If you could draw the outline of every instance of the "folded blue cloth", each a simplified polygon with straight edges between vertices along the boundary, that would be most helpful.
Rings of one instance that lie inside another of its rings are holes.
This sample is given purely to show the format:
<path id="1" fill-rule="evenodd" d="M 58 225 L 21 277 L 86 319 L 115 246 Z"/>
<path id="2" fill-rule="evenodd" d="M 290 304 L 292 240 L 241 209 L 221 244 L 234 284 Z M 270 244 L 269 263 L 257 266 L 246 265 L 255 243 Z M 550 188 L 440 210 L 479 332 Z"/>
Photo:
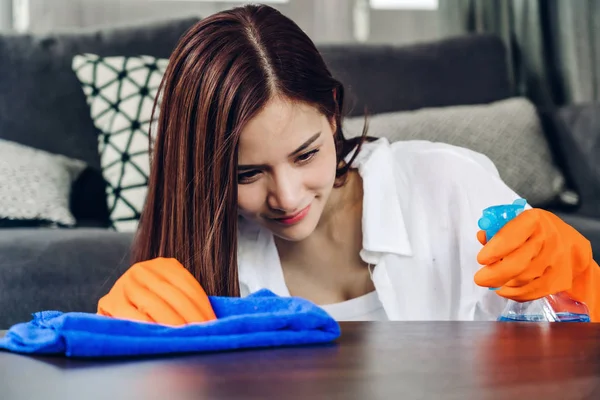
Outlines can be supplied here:
<path id="1" fill-rule="evenodd" d="M 338 323 L 322 309 L 307 300 L 293 297 L 280 297 L 267 290 L 261 290 L 245 298 L 209 297 L 218 320 L 176 327 L 117 319 L 90 313 L 47 311 L 35 313 L 32 321 L 14 325 L 0 341 L 0 349 L 21 353 L 44 354 L 62 354 L 68 357 L 98 357 L 131 356 L 195 352 L 208 352 L 237 349 L 310 344 L 329 342 L 338 338 L 341 332 Z"/>

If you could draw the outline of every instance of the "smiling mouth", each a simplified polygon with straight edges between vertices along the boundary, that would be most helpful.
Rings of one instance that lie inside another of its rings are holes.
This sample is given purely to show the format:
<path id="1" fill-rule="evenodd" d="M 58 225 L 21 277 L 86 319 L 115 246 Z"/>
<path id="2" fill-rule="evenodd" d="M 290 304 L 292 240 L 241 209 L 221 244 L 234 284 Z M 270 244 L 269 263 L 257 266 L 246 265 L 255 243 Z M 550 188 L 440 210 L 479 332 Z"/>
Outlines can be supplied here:
<path id="1" fill-rule="evenodd" d="M 280 218 L 273 218 L 273 220 L 279 223 L 286 225 L 291 225 L 299 222 L 306 217 L 310 209 L 310 203 L 309 205 L 297 213 L 292 215 Z"/>

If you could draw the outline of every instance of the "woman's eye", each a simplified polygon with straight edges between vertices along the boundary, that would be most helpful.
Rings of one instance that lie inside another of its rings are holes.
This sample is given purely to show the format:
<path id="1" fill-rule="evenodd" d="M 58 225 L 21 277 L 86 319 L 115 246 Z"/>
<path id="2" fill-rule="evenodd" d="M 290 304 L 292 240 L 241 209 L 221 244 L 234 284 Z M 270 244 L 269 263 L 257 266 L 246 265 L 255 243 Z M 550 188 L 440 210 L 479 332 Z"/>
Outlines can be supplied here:
<path id="1" fill-rule="evenodd" d="M 298 156 L 297 160 L 302 163 L 311 160 L 316 154 L 320 150 L 316 149 Z"/>
<path id="2" fill-rule="evenodd" d="M 249 171 L 242 173 L 238 174 L 238 182 L 241 183 L 248 183 L 254 179 L 258 176 L 260 172 L 258 171 Z"/>

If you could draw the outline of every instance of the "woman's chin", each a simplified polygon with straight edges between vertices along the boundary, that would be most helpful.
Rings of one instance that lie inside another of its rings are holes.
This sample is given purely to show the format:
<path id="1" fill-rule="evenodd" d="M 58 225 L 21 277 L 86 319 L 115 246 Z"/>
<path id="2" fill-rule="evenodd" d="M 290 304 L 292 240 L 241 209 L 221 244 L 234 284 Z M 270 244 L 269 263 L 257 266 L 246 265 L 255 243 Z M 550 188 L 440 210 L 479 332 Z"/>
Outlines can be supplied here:
<path id="1" fill-rule="evenodd" d="M 284 224 L 279 222 L 271 221 L 268 225 L 268 229 L 276 236 L 284 240 L 292 242 L 298 242 L 306 239 L 313 233 L 316 227 L 316 223 L 308 216 L 303 220 L 293 224 Z"/>

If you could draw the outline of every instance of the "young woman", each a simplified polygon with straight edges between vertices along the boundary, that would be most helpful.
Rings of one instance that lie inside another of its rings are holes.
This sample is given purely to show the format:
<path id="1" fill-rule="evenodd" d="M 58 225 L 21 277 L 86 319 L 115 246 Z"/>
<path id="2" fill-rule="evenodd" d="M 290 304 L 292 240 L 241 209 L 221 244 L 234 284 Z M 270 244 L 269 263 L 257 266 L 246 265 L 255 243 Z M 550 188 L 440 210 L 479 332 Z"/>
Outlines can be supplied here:
<path id="1" fill-rule="evenodd" d="M 331 74 L 313 43 L 294 22 L 268 6 L 245 6 L 210 16 L 193 27 L 181 40 L 171 57 L 161 88 L 160 105 L 147 198 L 133 249 L 133 264 L 98 305 L 100 314 L 162 323 L 179 324 L 212 319 L 206 295 L 245 296 L 264 287 L 282 296 L 301 296 L 321 306 L 339 320 L 496 320 L 507 298 L 523 301 L 562 291 L 587 304 L 594 320 L 600 320 L 600 270 L 592 258 L 590 242 L 554 215 L 541 209 L 529 209 L 505 226 L 488 244 L 476 225 L 484 207 L 513 202 L 518 196 L 502 182 L 494 165 L 482 154 L 444 144 L 417 141 L 390 143 L 385 139 L 363 137 L 346 140 L 342 132 L 343 86 Z"/>

